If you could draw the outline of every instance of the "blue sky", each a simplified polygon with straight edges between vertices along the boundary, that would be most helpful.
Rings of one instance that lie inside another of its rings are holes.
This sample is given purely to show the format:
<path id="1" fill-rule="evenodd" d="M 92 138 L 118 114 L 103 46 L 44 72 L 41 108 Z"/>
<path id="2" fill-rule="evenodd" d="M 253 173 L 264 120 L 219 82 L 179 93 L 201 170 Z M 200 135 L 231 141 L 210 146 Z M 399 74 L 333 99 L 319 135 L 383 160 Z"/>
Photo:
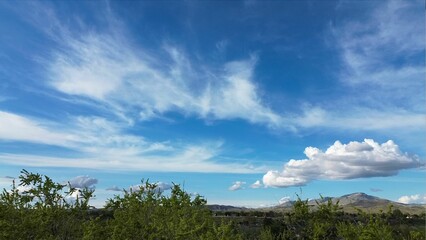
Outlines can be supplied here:
<path id="1" fill-rule="evenodd" d="M 36 1 L 4 2 L 0 4 L 0 187 L 9 187 L 11 181 L 23 168 L 50 176 L 60 182 L 70 181 L 79 187 L 95 187 L 97 196 L 92 203 L 99 207 L 108 198 L 138 184 L 142 178 L 161 183 L 167 188 L 172 182 L 182 184 L 188 192 L 202 194 L 211 203 L 256 207 L 273 205 L 301 193 L 303 198 L 315 198 L 319 196 L 338 196 L 354 192 L 362 192 L 402 202 L 425 202 L 426 117 L 425 112 L 425 37 L 424 3 L 420 1 L 143 1 Z"/>

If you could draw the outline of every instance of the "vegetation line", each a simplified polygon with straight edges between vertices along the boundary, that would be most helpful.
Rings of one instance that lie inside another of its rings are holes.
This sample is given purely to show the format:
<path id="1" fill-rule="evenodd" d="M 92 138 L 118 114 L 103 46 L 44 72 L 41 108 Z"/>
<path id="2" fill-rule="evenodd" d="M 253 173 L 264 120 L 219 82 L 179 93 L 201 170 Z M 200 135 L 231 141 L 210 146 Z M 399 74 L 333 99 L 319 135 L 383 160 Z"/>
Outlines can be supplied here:
<path id="1" fill-rule="evenodd" d="M 207 201 L 199 195 L 194 197 L 182 190 L 179 185 L 174 185 L 170 195 L 166 196 L 152 183 L 142 180 L 141 187 L 137 190 L 124 191 L 123 196 L 117 195 L 106 203 L 105 208 L 96 210 L 89 205 L 89 201 L 94 195 L 94 189 L 76 189 L 69 185 L 57 183 L 47 176 L 22 170 L 17 187 L 15 181 L 10 190 L 4 189 L 0 196 L 0 239 L 85 239 L 183 239 L 219 239 L 223 240 L 248 239 L 353 239 L 357 240 L 380 239 L 396 239 L 419 240 L 425 239 L 425 214 L 417 215 L 407 215 L 391 207 L 385 212 L 370 214 L 360 210 L 355 214 L 344 213 L 338 202 L 333 203 L 331 199 L 316 202 L 316 211 L 310 208 L 307 200 L 297 199 L 290 213 L 275 213 L 269 216 L 265 213 L 261 216 L 246 212 L 238 217 L 226 217 L 227 214 L 214 216 L 213 212 L 206 207 Z"/>

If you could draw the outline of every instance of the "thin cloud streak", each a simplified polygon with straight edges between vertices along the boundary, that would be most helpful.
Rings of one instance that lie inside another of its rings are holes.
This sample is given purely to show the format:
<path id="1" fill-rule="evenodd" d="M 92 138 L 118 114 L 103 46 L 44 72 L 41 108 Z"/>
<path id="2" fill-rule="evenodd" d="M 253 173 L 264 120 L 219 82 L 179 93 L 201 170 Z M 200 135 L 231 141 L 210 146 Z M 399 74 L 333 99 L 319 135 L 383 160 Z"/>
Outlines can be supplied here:
<path id="1" fill-rule="evenodd" d="M 264 172 L 265 167 L 254 168 L 250 165 L 230 163 L 215 163 L 212 156 L 195 155 L 190 151 L 186 151 L 180 154 L 171 156 L 148 156 L 120 158 L 101 157 L 85 158 L 66 158 L 36 155 L 16 154 L 0 154 L 0 162 L 4 164 L 21 166 L 40 167 L 57 167 L 80 168 L 103 170 L 128 171 L 145 171 L 168 172 L 184 172 L 219 173 L 259 173 Z M 194 158 L 187 158 L 191 156 Z"/>

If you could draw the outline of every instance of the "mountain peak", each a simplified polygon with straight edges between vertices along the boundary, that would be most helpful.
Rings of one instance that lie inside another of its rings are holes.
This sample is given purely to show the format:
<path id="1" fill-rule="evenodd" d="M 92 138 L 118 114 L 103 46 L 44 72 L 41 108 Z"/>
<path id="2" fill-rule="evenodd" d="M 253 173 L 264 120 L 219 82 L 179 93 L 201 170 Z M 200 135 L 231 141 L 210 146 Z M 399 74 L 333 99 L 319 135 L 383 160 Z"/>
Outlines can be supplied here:
<path id="1" fill-rule="evenodd" d="M 357 192 L 355 193 L 349 194 L 341 196 L 339 199 L 350 199 L 359 201 L 360 200 L 369 200 L 380 199 L 377 197 L 366 194 L 362 192 Z"/>

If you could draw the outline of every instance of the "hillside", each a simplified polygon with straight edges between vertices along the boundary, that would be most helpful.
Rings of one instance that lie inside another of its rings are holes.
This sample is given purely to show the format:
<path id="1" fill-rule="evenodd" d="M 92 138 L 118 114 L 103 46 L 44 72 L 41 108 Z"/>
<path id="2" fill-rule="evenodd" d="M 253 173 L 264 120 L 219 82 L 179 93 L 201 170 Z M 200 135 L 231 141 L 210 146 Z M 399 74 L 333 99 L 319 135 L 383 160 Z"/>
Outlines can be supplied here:
<path id="1" fill-rule="evenodd" d="M 358 209 L 371 213 L 377 213 L 381 211 L 387 211 L 390 205 L 392 205 L 394 209 L 398 209 L 402 211 L 401 212 L 409 214 L 420 214 L 426 211 L 426 204 L 404 204 L 385 199 L 359 192 L 357 193 L 348 194 L 340 197 L 324 197 L 321 199 L 313 199 L 308 201 L 308 204 L 314 209 L 316 208 L 317 202 L 320 203 L 328 201 L 328 199 L 331 199 L 333 203 L 339 202 L 339 204 L 345 212 L 356 213 Z M 231 206 L 219 205 L 209 205 L 209 209 L 213 211 L 222 211 L 226 212 L 235 211 L 248 211 L 252 210 L 261 211 L 280 211 L 287 212 L 292 210 L 293 205 L 295 201 L 289 201 L 272 207 L 251 209 L 249 208 Z"/>
<path id="2" fill-rule="evenodd" d="M 332 199 L 333 203 L 339 202 L 339 204 L 345 212 L 357 212 L 357 209 L 360 209 L 364 211 L 374 213 L 382 211 L 386 211 L 391 204 L 395 209 L 400 209 L 403 213 L 414 214 L 420 214 L 426 211 L 426 205 L 414 204 L 404 204 L 385 199 L 359 192 L 357 193 L 348 194 L 340 197 L 325 197 L 321 199 L 314 199 L 309 201 L 308 203 L 314 210 L 318 202 L 319 203 L 328 201 L 328 199 Z M 285 211 L 290 210 L 294 202 L 293 200 L 292 202 L 288 202 L 283 205 L 279 205 L 274 207 L 274 209 L 279 210 L 283 210 Z"/>

